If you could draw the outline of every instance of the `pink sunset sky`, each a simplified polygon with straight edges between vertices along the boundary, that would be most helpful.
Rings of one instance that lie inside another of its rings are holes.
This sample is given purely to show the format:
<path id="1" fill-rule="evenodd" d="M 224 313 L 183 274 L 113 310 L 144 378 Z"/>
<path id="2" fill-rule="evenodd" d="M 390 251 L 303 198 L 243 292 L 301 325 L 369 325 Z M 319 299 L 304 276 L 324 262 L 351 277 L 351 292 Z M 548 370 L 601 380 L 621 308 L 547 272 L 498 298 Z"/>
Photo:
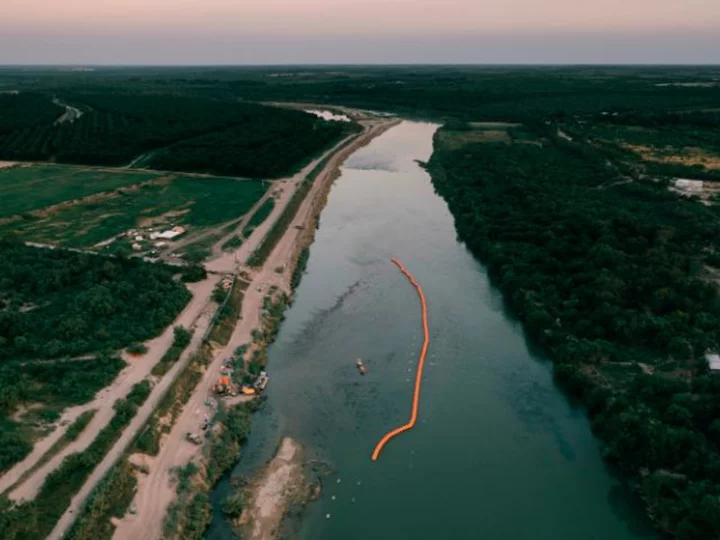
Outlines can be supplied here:
<path id="1" fill-rule="evenodd" d="M 720 0 L 3 0 L 0 21 L 0 63 L 218 63 L 429 62 L 579 62 L 688 62 L 709 63 L 720 62 Z"/>

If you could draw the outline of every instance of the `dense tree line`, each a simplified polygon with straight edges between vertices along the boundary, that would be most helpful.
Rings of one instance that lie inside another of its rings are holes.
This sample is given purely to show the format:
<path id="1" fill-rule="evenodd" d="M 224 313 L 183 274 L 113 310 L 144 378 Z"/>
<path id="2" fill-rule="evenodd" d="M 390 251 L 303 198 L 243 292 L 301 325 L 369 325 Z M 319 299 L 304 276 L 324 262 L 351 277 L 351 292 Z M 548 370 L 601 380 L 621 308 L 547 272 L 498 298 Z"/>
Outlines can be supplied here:
<path id="1" fill-rule="evenodd" d="M 154 336 L 170 324 L 189 299 L 190 295 L 186 288 L 172 279 L 174 270 L 165 265 L 144 263 L 135 259 L 113 258 L 59 250 L 33 248 L 6 240 L 0 241 L 0 364 L 11 359 L 37 358 L 52 358 L 108 349 L 118 349 Z"/>
<path id="2" fill-rule="evenodd" d="M 73 98 L 74 107 L 93 98 L 77 97 L 79 87 L 86 94 L 107 96 L 108 104 L 92 103 L 95 110 L 110 109 L 126 112 L 127 106 L 111 104 L 114 98 L 138 99 L 160 95 L 171 95 L 184 98 L 205 97 L 230 102 L 238 98 L 249 101 L 289 100 L 349 105 L 380 110 L 393 110 L 414 116 L 457 117 L 474 120 L 526 121 L 530 119 L 565 118 L 580 114 L 593 114 L 605 111 L 665 111 L 720 107 L 720 85 L 700 86 L 696 83 L 716 83 L 720 71 L 715 67 L 510 67 L 444 66 L 374 67 L 363 66 L 338 68 L 274 67 L 264 68 L 151 68 L 101 69 L 85 74 L 35 71 L 30 75 L 18 70 L 0 70 L 0 82 L 9 86 L 53 93 L 65 99 Z"/>
<path id="3" fill-rule="evenodd" d="M 182 141 L 154 155 L 149 162 L 149 167 L 161 170 L 208 172 L 220 175 L 277 178 L 291 173 L 324 149 L 330 146 L 357 126 L 340 122 L 328 122 L 300 111 L 273 109 L 262 115 L 256 115 L 240 125 L 198 137 Z"/>
<path id="4" fill-rule="evenodd" d="M 0 137 L 17 130 L 31 130 L 36 127 L 52 124 L 62 115 L 65 109 L 53 103 L 47 94 L 31 93 L 6 94 L 0 93 Z"/>
<path id="5" fill-rule="evenodd" d="M 101 93 L 79 92 L 73 88 L 61 93 L 62 100 L 83 111 L 82 116 L 73 122 L 54 123 L 59 115 L 33 114 L 30 122 L 22 113 L 28 107 L 24 106 L 0 118 L 0 159 L 19 160 L 51 160 L 63 163 L 99 165 L 126 165 L 143 154 L 170 146 L 151 164 L 163 168 L 260 177 L 277 176 L 301 164 L 341 135 L 344 128 L 302 112 L 239 102 L 235 99 L 218 100 L 168 94 L 127 94 L 109 90 Z M 49 95 L 32 95 L 41 113 L 48 104 L 56 109 Z"/>
<path id="6" fill-rule="evenodd" d="M 663 529 L 684 540 L 717 538 L 720 510 L 720 380 L 708 375 L 704 354 L 720 345 L 720 300 L 716 285 L 703 278 L 703 265 L 711 262 L 720 225 L 714 210 L 669 194 L 664 186 L 647 180 L 623 184 L 616 171 L 589 148 L 546 139 L 544 145 L 476 143 L 451 151 L 438 147 L 429 165 L 437 191 L 449 202 L 460 238 L 487 264 L 490 273 L 530 335 L 556 360 L 556 374 L 587 402 L 596 432 L 605 440 L 605 456 L 634 477 L 652 515 Z M 622 376 L 611 366 L 624 366 Z"/>
<path id="7" fill-rule="evenodd" d="M 658 86 L 669 81 L 682 82 L 713 81 L 718 74 L 717 68 L 530 67 L 518 68 L 456 66 L 362 67 L 326 70 L 322 68 L 292 68 L 265 70 L 225 72 L 227 79 L 215 83 L 230 88 L 247 99 L 289 99 L 307 102 L 342 104 L 366 108 L 397 111 L 414 116 L 439 118 L 443 116 L 479 120 L 519 121 L 557 119 L 606 111 L 660 111 L 678 107 L 687 108 L 720 107 L 720 86 Z M 268 76 L 282 71 L 283 77 Z"/>
<path id="8" fill-rule="evenodd" d="M 67 251 L 33 248 L 0 238 L 0 389 L 0 472 L 26 456 L 31 449 L 26 430 L 8 417 L 24 402 L 42 403 L 50 421 L 55 420 L 59 410 L 67 406 L 89 401 L 102 388 L 108 385 L 125 365 L 119 358 L 101 352 L 119 349 L 131 343 L 151 338 L 166 328 L 189 300 L 189 294 L 185 287 L 172 279 L 174 270 L 166 266 L 149 264 L 133 259 L 109 258 Z M 82 355 L 92 353 L 87 359 L 46 361 L 53 358 Z"/>

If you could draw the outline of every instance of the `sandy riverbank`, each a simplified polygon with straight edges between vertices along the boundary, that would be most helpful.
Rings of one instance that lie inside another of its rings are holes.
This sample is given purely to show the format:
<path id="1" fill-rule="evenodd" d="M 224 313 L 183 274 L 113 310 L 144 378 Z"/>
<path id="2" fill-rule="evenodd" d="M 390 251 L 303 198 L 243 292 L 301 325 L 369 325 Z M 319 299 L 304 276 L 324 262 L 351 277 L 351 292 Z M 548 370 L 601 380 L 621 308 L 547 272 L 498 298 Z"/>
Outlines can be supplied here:
<path id="1" fill-rule="evenodd" d="M 304 450 L 300 444 L 289 436 L 282 440 L 275 456 L 247 487 L 248 499 L 247 505 L 236 525 L 244 538 L 251 540 L 270 540 L 277 537 L 282 521 L 291 505 L 295 503 L 303 504 L 310 499 L 310 483 L 304 471 Z"/>

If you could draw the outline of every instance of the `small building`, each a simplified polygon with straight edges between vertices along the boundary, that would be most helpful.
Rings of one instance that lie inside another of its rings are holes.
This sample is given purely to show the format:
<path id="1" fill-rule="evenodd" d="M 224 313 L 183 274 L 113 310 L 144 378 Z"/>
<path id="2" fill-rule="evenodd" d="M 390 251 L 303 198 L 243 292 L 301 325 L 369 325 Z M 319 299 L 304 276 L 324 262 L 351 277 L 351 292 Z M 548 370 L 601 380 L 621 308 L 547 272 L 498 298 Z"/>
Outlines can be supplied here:
<path id="1" fill-rule="evenodd" d="M 142 250 L 142 246 L 141 245 L 137 243 L 133 243 L 132 246 L 131 246 L 134 251 L 140 251 Z"/>
<path id="2" fill-rule="evenodd" d="M 720 371 L 720 354 L 714 353 L 706 353 L 705 357 L 708 363 L 709 369 L 712 371 Z"/>
<path id="3" fill-rule="evenodd" d="M 681 191 L 689 193 L 699 193 L 703 191 L 704 183 L 702 180 L 681 179 L 677 178 L 674 183 L 675 188 Z"/>
<path id="4" fill-rule="evenodd" d="M 143 236 L 139 235 L 136 235 L 138 236 L 134 236 L 136 237 L 134 238 L 136 242 L 140 242 L 143 241 Z"/>
<path id="5" fill-rule="evenodd" d="M 180 226 L 176 226 L 172 228 L 172 231 L 177 233 L 182 234 L 186 232 L 186 230 L 184 227 Z"/>
<path id="6" fill-rule="evenodd" d="M 162 239 L 171 240 L 183 234 L 182 232 L 178 232 L 173 230 L 166 230 L 168 231 L 164 231 L 156 236 L 157 239 Z"/>

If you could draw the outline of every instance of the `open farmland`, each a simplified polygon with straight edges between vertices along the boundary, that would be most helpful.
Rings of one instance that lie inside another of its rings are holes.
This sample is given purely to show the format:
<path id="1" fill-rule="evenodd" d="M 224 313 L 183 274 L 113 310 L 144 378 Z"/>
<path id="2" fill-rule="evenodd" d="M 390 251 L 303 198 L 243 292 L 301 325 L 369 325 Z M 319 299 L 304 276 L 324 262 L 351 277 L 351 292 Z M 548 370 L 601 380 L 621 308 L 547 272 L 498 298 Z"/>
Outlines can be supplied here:
<path id="1" fill-rule="evenodd" d="M 128 171 L 107 172 L 102 170 L 58 165 L 48 165 L 44 166 L 17 166 L 0 169 L 0 199 L 3 203 L 0 207 L 0 218 L 16 215 L 79 198 L 147 181 L 157 177 L 157 174 Z"/>
<path id="2" fill-rule="evenodd" d="M 92 185 L 118 189 L 103 192 L 83 198 L 72 198 L 72 202 L 38 210 L 50 198 L 47 193 L 37 190 L 25 194 L 24 201 L 20 200 L 10 209 L 25 205 L 36 210 L 20 215 L 16 214 L 0 227 L 0 233 L 13 233 L 24 240 L 80 248 L 91 247 L 134 227 L 157 227 L 181 225 L 190 228 L 201 228 L 216 225 L 243 215 L 256 203 L 266 190 L 264 182 L 218 177 L 198 177 L 175 174 L 153 173 L 135 173 L 125 170 L 118 171 L 61 167 L 67 179 L 90 179 Z M 63 196 L 69 196 L 89 190 L 87 183 L 76 187 L 58 188 L 57 197 L 52 200 L 52 204 L 60 202 Z M 31 178 L 35 169 L 42 176 L 55 167 L 28 167 L 8 170 L 14 175 L 20 174 Z M 18 190 L 24 189 L 22 183 L 18 183 Z"/>

